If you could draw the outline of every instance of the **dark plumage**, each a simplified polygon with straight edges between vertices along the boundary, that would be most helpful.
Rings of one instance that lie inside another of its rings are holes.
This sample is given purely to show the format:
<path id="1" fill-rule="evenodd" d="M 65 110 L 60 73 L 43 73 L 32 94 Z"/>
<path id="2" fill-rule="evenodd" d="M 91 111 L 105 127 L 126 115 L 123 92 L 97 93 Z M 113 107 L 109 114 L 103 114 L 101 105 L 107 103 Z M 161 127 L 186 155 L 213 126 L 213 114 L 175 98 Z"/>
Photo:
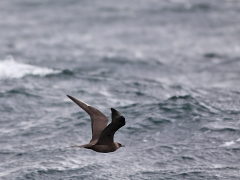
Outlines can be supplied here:
<path id="1" fill-rule="evenodd" d="M 112 117 L 112 121 L 107 127 L 108 119 L 103 113 L 91 106 L 75 98 L 68 95 L 67 94 L 68 97 L 89 114 L 92 122 L 92 138 L 88 144 L 77 146 L 70 146 L 73 147 L 77 147 L 91 149 L 97 152 L 99 152 L 106 153 L 115 151 L 121 147 L 123 147 L 120 143 L 116 142 L 114 142 L 114 136 L 115 132 L 123 126 L 125 125 L 125 119 L 120 112 L 112 108 L 111 107 Z"/>

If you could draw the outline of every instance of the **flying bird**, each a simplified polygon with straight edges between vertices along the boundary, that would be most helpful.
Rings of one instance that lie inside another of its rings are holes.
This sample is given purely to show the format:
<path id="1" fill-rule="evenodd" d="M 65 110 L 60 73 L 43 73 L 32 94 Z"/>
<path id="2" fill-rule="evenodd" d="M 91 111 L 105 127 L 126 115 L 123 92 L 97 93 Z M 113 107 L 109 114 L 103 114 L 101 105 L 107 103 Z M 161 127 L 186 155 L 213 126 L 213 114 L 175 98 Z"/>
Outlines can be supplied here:
<path id="1" fill-rule="evenodd" d="M 112 121 L 107 127 L 108 119 L 102 112 L 101 112 L 97 109 L 75 98 L 71 96 L 67 95 L 69 98 L 90 115 L 92 128 L 92 138 L 88 144 L 72 146 L 71 147 L 87 148 L 97 152 L 106 153 L 113 152 L 120 148 L 120 147 L 124 147 L 123 145 L 117 142 L 114 142 L 114 136 L 115 132 L 123 126 L 125 125 L 125 119 L 121 113 L 116 110 L 112 108 L 111 107 L 112 117 Z"/>

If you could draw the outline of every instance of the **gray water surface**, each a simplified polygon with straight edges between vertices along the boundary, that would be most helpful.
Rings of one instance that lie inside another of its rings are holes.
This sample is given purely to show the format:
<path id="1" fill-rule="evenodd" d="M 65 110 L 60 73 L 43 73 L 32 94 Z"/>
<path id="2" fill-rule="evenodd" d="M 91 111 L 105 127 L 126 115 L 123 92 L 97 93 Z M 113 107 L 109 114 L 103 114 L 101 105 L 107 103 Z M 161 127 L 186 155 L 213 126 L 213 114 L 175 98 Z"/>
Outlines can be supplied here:
<path id="1" fill-rule="evenodd" d="M 60 0 L 56 1 L 41 0 L 0 0 L 0 159 L 0 179 L 14 179 L 19 180 L 32 179 L 36 180 L 51 179 L 120 179 L 205 180 L 240 179 L 240 1 L 234 0 L 164 0 L 160 1 L 152 0 L 113 1 L 109 0 L 93 1 Z M 115 140 L 127 146 L 113 153 L 103 154 L 85 149 L 65 148 L 71 145 L 88 143 L 91 137 L 91 122 L 89 116 L 68 98 L 66 94 L 76 97 L 101 110 L 111 120 L 110 107 L 115 108 L 125 116 L 127 124 L 115 134 Z"/>

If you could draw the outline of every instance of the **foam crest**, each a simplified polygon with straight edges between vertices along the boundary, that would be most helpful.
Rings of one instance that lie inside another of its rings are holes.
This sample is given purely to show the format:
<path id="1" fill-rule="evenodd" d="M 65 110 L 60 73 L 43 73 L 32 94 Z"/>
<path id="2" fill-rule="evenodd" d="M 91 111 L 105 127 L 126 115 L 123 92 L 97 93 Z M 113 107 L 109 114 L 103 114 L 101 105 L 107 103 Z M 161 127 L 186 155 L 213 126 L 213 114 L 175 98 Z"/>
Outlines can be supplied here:
<path id="1" fill-rule="evenodd" d="M 51 74 L 57 74 L 61 72 L 61 71 L 48 68 L 40 67 L 28 64 L 20 63 L 15 61 L 12 56 L 8 56 L 5 60 L 0 61 L 0 79 L 17 78 L 21 78 L 27 75 L 45 76 Z"/>

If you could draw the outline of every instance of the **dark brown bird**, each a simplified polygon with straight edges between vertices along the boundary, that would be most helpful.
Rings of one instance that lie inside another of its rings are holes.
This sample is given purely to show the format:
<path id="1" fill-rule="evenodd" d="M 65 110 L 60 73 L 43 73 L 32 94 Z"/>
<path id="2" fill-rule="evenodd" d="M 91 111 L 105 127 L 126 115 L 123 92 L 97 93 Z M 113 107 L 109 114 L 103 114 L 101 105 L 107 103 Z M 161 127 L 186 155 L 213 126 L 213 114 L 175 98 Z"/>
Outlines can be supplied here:
<path id="1" fill-rule="evenodd" d="M 91 149 L 94 151 L 104 153 L 113 152 L 120 148 L 121 147 L 125 147 L 118 142 L 114 142 L 114 136 L 115 132 L 123 126 L 125 125 L 125 119 L 120 112 L 112 108 L 111 107 L 112 117 L 112 121 L 107 127 L 108 119 L 103 113 L 91 106 L 75 98 L 68 95 L 67 96 L 90 115 L 92 127 L 92 138 L 88 144 L 78 146 L 70 146 L 73 147 L 77 147 Z"/>

